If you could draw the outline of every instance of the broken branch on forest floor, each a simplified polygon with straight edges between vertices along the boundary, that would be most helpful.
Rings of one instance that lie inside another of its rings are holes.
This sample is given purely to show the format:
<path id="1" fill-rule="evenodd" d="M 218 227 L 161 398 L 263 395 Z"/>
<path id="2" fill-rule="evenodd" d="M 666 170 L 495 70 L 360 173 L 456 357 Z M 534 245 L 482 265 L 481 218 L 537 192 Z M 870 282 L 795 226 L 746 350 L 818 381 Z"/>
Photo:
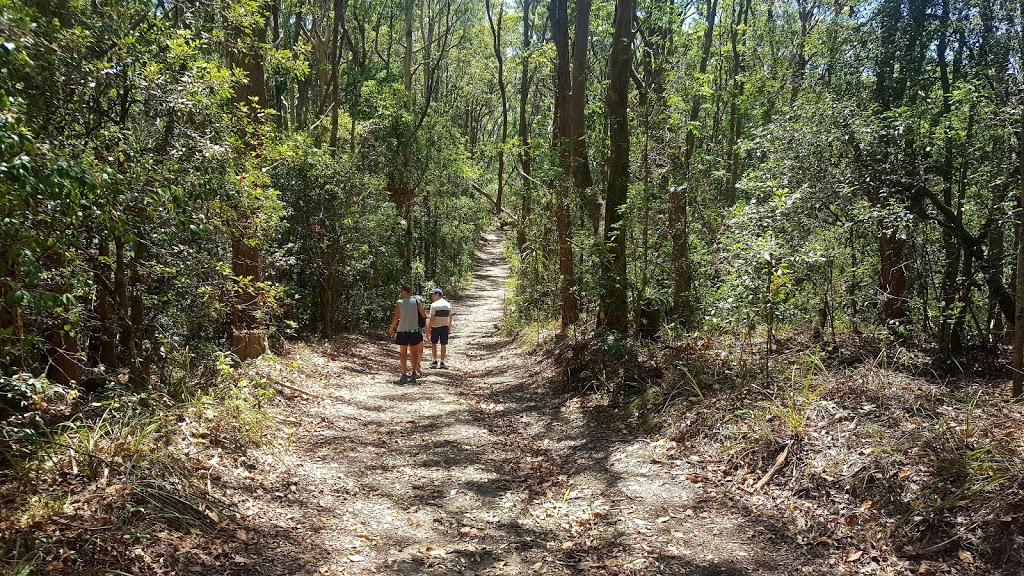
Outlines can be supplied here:
<path id="1" fill-rule="evenodd" d="M 301 388 L 291 385 L 281 381 L 276 381 L 272 383 L 282 387 L 308 396 L 317 399 L 322 399 L 322 396 L 305 390 Z"/>
<path id="2" fill-rule="evenodd" d="M 761 490 L 781 469 L 788 456 L 792 443 L 790 441 L 776 459 L 775 463 L 754 487 L 750 491 L 751 493 L 755 493 Z"/>

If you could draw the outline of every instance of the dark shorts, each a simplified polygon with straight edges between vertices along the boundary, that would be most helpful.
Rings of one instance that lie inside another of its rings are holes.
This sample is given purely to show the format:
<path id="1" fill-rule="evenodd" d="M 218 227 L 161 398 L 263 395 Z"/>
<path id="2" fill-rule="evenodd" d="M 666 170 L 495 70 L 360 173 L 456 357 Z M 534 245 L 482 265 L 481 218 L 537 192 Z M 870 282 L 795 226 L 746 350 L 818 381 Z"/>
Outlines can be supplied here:
<path id="1" fill-rule="evenodd" d="M 397 332 L 395 343 L 399 345 L 409 345 L 414 346 L 420 344 L 423 340 L 423 334 L 418 330 L 414 331 L 404 332 Z"/>
<path id="2" fill-rule="evenodd" d="M 441 326 L 439 327 L 432 327 L 431 330 L 430 339 L 432 344 L 438 344 L 447 345 L 449 337 L 449 326 Z"/>

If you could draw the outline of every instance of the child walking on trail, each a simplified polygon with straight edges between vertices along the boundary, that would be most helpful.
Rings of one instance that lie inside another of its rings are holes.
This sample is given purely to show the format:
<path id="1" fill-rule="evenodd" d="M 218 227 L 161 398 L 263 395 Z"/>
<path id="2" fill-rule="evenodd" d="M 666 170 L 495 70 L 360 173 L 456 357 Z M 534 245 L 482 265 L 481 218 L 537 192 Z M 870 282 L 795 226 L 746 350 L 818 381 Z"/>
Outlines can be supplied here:
<path id="1" fill-rule="evenodd" d="M 432 303 L 430 307 L 427 322 L 426 333 L 431 342 L 432 360 L 430 367 L 446 369 L 446 349 L 450 335 L 453 315 L 451 304 L 443 296 L 443 291 L 439 288 L 435 288 L 431 293 Z M 438 356 L 437 348 L 440 343 L 440 356 Z"/>
<path id="2" fill-rule="evenodd" d="M 393 316 L 389 329 L 389 335 L 395 336 L 395 343 L 399 346 L 400 354 L 401 373 L 400 383 L 416 382 L 418 376 L 423 375 L 416 373 L 420 365 L 420 358 L 422 351 L 423 336 L 420 330 L 419 318 L 427 316 L 420 302 L 412 296 L 412 288 L 407 285 L 402 287 L 400 297 L 396 302 Z M 406 369 L 411 361 L 411 373 Z"/>

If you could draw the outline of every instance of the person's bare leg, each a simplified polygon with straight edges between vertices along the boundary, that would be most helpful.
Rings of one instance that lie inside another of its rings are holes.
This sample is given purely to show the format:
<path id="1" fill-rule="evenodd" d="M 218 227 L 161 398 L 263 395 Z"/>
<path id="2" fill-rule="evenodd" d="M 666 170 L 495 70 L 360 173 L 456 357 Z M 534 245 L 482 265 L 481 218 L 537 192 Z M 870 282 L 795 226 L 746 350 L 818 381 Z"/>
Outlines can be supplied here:
<path id="1" fill-rule="evenodd" d="M 400 345 L 400 356 L 402 375 L 407 375 L 408 353 L 408 346 L 404 345 Z"/>
<path id="2" fill-rule="evenodd" d="M 438 359 L 437 348 L 437 344 L 432 342 L 431 345 L 432 359 L 435 363 Z"/>
<path id="3" fill-rule="evenodd" d="M 440 359 L 441 362 L 445 362 L 446 354 L 446 345 L 442 344 L 441 343 L 440 350 L 441 348 Z"/>
<path id="4" fill-rule="evenodd" d="M 421 361 L 423 349 L 423 345 L 421 341 L 421 343 L 413 347 L 412 356 L 413 354 L 413 366 L 414 371 L 418 374 L 422 374 Z"/>

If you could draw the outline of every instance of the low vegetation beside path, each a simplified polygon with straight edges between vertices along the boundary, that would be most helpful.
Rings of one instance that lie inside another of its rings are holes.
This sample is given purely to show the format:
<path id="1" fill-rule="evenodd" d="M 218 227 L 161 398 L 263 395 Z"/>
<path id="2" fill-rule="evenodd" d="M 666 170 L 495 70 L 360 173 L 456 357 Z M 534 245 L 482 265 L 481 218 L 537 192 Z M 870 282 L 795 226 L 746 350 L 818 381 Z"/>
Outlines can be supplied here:
<path id="1" fill-rule="evenodd" d="M 626 426 L 638 426 L 670 443 L 674 457 L 700 463 L 701 472 L 685 475 L 688 482 L 747 511 L 752 518 L 778 518 L 794 542 L 821 550 L 838 573 L 881 573 L 964 574 L 1017 573 L 1024 558 L 1024 406 L 1008 397 L 1008 376 L 985 355 L 956 375 L 940 376 L 927 356 L 888 338 L 849 337 L 823 350 L 783 338 L 765 369 L 763 350 L 750 351 L 749 343 L 710 337 L 669 343 L 595 337 L 587 340 L 565 341 L 547 351 L 562 368 L 560 381 L 601 414 L 610 411 Z"/>

